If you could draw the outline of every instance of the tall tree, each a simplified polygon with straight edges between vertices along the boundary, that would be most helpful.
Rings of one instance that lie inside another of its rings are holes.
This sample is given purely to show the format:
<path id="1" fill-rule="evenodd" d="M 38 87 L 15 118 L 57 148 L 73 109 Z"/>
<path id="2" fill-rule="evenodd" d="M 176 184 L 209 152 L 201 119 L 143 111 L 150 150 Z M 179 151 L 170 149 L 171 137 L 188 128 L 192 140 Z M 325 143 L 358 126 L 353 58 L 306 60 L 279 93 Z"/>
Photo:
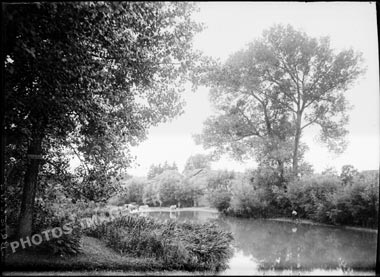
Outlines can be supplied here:
<path id="1" fill-rule="evenodd" d="M 356 53 L 351 49 L 336 53 L 331 49 L 329 37 L 313 38 L 289 26 L 276 25 L 263 33 L 262 37 L 249 44 L 247 48 L 232 55 L 225 63 L 212 70 L 204 82 L 212 87 L 211 98 L 219 112 L 218 116 L 211 117 L 206 121 L 203 134 L 196 139 L 207 147 L 215 147 L 222 152 L 229 152 L 238 157 L 251 156 L 253 148 L 258 153 L 266 156 L 270 153 L 280 162 L 291 160 L 292 171 L 296 175 L 305 146 L 301 144 L 301 136 L 304 129 L 312 125 L 320 126 L 320 139 L 332 150 L 339 152 L 345 149 L 344 137 L 347 133 L 345 127 L 348 121 L 347 111 L 349 107 L 344 94 L 363 71 L 361 53 Z"/>
<path id="2" fill-rule="evenodd" d="M 42 158 L 47 159 L 51 140 L 75 152 L 85 164 L 90 181 L 96 180 L 99 172 L 107 175 L 126 167 L 131 159 L 127 148 L 144 139 L 148 127 L 167 120 L 181 113 L 182 103 L 179 93 L 200 55 L 192 50 L 192 37 L 202 28 L 190 19 L 195 6 L 189 3 L 145 2 L 44 2 L 4 4 L 3 9 L 5 44 L 2 58 L 5 66 L 5 123 L 6 147 L 13 150 L 22 145 L 25 149 L 19 160 L 26 161 L 23 186 L 23 196 L 20 214 L 19 236 L 31 235 L 35 192 Z"/>

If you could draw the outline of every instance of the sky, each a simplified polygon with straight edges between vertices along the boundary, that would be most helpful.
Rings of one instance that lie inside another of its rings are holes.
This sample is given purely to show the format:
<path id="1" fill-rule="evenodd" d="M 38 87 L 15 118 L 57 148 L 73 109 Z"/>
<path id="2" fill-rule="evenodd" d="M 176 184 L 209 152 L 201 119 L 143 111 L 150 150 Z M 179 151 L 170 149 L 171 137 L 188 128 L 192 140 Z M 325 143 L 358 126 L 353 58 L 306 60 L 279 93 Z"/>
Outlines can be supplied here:
<path id="1" fill-rule="evenodd" d="M 313 37 L 330 36 L 332 49 L 341 50 L 351 47 L 363 53 L 367 70 L 365 74 L 346 92 L 346 96 L 353 108 L 350 113 L 350 121 L 347 127 L 349 131 L 347 138 L 349 144 L 345 152 L 339 155 L 329 153 L 327 148 L 317 142 L 315 138 L 317 134 L 316 128 L 305 129 L 302 139 L 310 148 L 304 159 L 312 165 L 316 173 L 333 166 L 338 172 L 344 164 L 353 164 L 358 170 L 379 169 L 379 75 L 376 12 L 375 2 L 363 2 L 310 3 L 294 2 L 197 2 L 201 10 L 194 15 L 194 19 L 205 24 L 206 29 L 196 36 L 194 42 L 194 47 L 215 58 L 225 61 L 229 55 L 241 49 L 249 42 L 261 36 L 262 32 L 275 24 L 289 24 Z M 127 173 L 138 176 L 145 176 L 151 164 L 166 162 L 175 162 L 181 172 L 187 159 L 191 155 L 208 152 L 193 141 L 192 135 L 201 133 L 204 120 L 214 112 L 208 99 L 208 88 L 200 87 L 196 92 L 186 91 L 183 96 L 187 104 L 184 109 L 184 113 L 170 122 L 153 127 L 149 131 L 148 138 L 138 146 L 132 149 L 132 154 L 138 157 Z M 217 162 L 212 163 L 212 169 L 226 169 L 240 171 L 257 166 L 253 159 L 244 163 L 236 162 L 226 156 Z"/>

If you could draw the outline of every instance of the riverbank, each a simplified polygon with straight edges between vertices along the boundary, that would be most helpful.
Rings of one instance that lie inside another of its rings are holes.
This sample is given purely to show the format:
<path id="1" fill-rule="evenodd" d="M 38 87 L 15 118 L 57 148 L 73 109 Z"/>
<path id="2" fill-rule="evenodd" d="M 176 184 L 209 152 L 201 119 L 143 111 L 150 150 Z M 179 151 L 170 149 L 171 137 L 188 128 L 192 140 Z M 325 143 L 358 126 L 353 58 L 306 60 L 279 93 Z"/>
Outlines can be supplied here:
<path id="1" fill-rule="evenodd" d="M 123 256 L 105 245 L 101 240 L 91 237 L 83 236 L 81 241 L 82 245 L 82 252 L 76 256 L 70 257 L 62 257 L 37 253 L 33 251 L 21 251 L 2 258 L 2 275 L 7 276 L 89 276 L 111 276 L 118 275 L 122 276 L 129 275 L 179 275 L 212 275 L 216 273 L 210 272 L 167 270 L 163 264 L 154 259 Z"/>
<path id="2" fill-rule="evenodd" d="M 330 226 L 332 225 L 320 224 L 305 220 L 299 224 L 315 225 L 315 227 L 299 226 L 299 231 L 295 233 L 283 232 L 290 229 L 294 223 L 291 219 L 279 218 L 257 220 L 253 219 L 247 220 L 231 220 L 223 218 L 234 225 L 235 243 L 241 247 L 235 250 L 234 256 L 229 262 L 230 269 L 216 273 L 219 275 L 291 275 L 292 271 L 288 272 L 285 265 L 276 264 L 275 272 L 267 267 L 260 269 L 255 261 L 259 258 L 266 260 L 267 264 L 273 263 L 276 257 L 272 257 L 268 253 L 279 253 L 278 250 L 287 249 L 301 245 L 308 247 L 303 253 L 302 270 L 298 272 L 302 275 L 342 275 L 342 270 L 326 268 L 326 263 L 316 262 L 317 266 L 325 267 L 318 270 L 313 262 L 319 259 L 319 254 L 312 251 L 317 247 L 325 254 L 327 263 L 335 261 L 341 256 L 347 260 L 354 271 L 350 274 L 344 273 L 348 275 L 373 275 L 371 256 L 361 254 L 362 258 L 356 258 L 358 249 L 368 249 L 372 247 L 367 241 L 369 237 L 376 237 L 372 234 L 355 234 L 340 229 L 336 230 L 328 228 L 318 228 L 318 226 Z M 5 276 L 13 276 L 17 275 L 32 276 L 38 275 L 61 276 L 86 276 L 90 275 L 99 276 L 131 275 L 135 276 L 148 275 L 156 276 L 175 275 L 191 275 L 204 276 L 216 274 L 208 271 L 193 271 L 169 270 L 157 261 L 151 259 L 137 258 L 123 256 L 109 248 L 101 241 L 95 238 L 84 236 L 83 241 L 83 253 L 73 258 L 62 258 L 55 256 L 38 256 L 31 252 L 22 254 L 17 252 L 18 257 L 11 257 L 16 261 L 11 268 L 5 266 Z M 192 217 L 197 218 L 205 214 L 187 212 L 182 214 L 178 214 L 179 217 Z M 330 245 L 342 245 L 345 249 L 340 249 L 341 253 L 335 254 L 336 249 L 329 253 Z M 276 224 L 270 221 L 287 221 L 289 224 Z M 347 248 L 354 234 L 355 238 L 352 246 Z M 202 210 L 199 208 L 188 208 L 187 211 Z M 360 238 L 364 239 L 364 245 L 359 243 Z M 347 254 L 352 247 L 353 255 Z M 37 259 L 37 264 L 30 266 Z M 208 215 L 214 218 L 214 213 Z M 331 232 L 336 235 L 330 237 Z M 282 265 L 285 269 L 280 269 Z M 271 248 L 270 252 L 266 250 Z"/>
<path id="3" fill-rule="evenodd" d="M 170 209 L 170 207 L 151 207 L 141 210 L 138 211 L 140 212 L 176 212 L 187 211 L 202 212 L 219 213 L 217 209 L 216 208 L 206 207 L 186 207 L 182 208 Z"/>
<path id="4" fill-rule="evenodd" d="M 294 223 L 303 224 L 319 226 L 334 227 L 340 227 L 345 229 L 352 230 L 368 232 L 377 233 L 378 231 L 377 229 L 371 228 L 360 227 L 354 226 L 336 225 L 321 223 L 306 219 L 299 219 L 297 222 L 291 218 L 286 218 L 282 217 L 284 218 L 267 218 L 267 220 Z M 220 213 L 216 208 L 208 207 L 190 207 L 171 209 L 168 207 L 149 207 L 149 208 L 142 210 L 138 211 L 141 212 L 171 212 L 192 211 L 216 213 Z"/>
<path id="5" fill-rule="evenodd" d="M 199 271 L 218 271 L 224 269 L 233 252 L 231 245 L 232 235 L 214 224 L 188 222 L 164 221 L 132 215 L 121 215 L 104 224 L 95 224 L 90 228 L 86 229 L 80 241 L 79 255 L 73 256 L 63 256 L 53 255 L 44 248 L 29 248 L 14 253 L 10 253 L 3 259 L 2 266 L 9 271 L 30 271 L 69 270 L 73 271 L 80 270 L 108 270 L 113 271 L 117 270 L 145 272 L 160 271 L 172 271 L 185 270 L 190 272 Z"/>
<path id="6" fill-rule="evenodd" d="M 216 208 L 208 207 L 190 207 L 171 209 L 168 207 L 150 207 L 147 209 L 141 211 L 146 212 L 170 212 L 193 211 L 206 212 L 215 213 L 220 213 Z M 368 232 L 377 233 L 379 229 L 353 226 L 340 225 L 336 225 L 321 223 L 306 219 L 299 219 L 297 222 L 300 224 L 314 225 L 316 226 L 337 227 L 341 227 L 345 229 L 352 230 Z M 291 218 L 287 218 L 283 217 L 284 218 L 268 218 L 267 220 L 277 221 L 284 222 L 288 222 L 295 223 L 296 221 Z"/>
<path id="7" fill-rule="evenodd" d="M 295 223 L 299 224 L 303 224 L 319 226 L 334 227 L 338 227 L 350 230 L 362 231 L 366 232 L 377 233 L 378 231 L 377 229 L 360 227 L 351 226 L 337 225 L 326 224 L 312 221 L 313 220 L 301 219 L 300 219 L 296 221 L 294 219 L 286 218 L 268 218 L 267 220 L 283 222 Z"/>
<path id="8" fill-rule="evenodd" d="M 3 272 L 3 276 L 127 276 L 145 276 L 148 274 L 144 272 L 131 271 L 127 272 L 123 271 L 67 271 L 23 272 L 13 272 Z M 238 275 L 245 275 L 250 276 L 254 275 L 285 276 L 299 275 L 304 276 L 343 276 L 341 275 L 350 276 L 375 276 L 375 271 L 364 271 L 344 272 L 341 270 L 323 270 L 317 269 L 312 271 L 277 271 L 273 270 L 256 272 L 245 272 Z M 154 272 L 149 272 L 149 276 L 214 276 L 214 273 L 197 272 L 175 271 L 156 271 Z M 217 275 L 223 276 L 225 275 L 230 276 L 236 274 L 231 274 L 227 272 L 222 272 Z"/>

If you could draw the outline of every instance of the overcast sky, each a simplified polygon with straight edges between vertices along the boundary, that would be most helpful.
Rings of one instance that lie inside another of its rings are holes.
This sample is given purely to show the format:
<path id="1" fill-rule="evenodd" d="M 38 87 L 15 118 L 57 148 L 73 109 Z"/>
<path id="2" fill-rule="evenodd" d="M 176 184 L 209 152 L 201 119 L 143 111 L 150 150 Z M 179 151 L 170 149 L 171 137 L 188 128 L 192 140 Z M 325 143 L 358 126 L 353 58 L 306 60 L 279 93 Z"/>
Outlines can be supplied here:
<path id="1" fill-rule="evenodd" d="M 301 29 L 312 37 L 330 36 L 332 47 L 338 50 L 351 47 L 362 52 L 367 66 L 367 73 L 346 93 L 347 98 L 354 107 L 350 114 L 349 133 L 347 137 L 349 144 L 346 152 L 338 156 L 329 153 L 325 147 L 317 143 L 314 138 L 317 133 L 312 129 L 306 129 L 302 139 L 311 147 L 305 157 L 308 162 L 312 164 L 317 173 L 328 167 L 335 167 L 339 172 L 343 164 L 351 164 L 360 170 L 379 169 L 379 75 L 376 15 L 375 3 L 363 2 L 312 3 L 280 2 L 275 3 L 261 2 L 199 2 L 200 12 L 193 16 L 198 21 L 205 23 L 206 29 L 195 38 L 195 46 L 206 54 L 224 61 L 229 55 L 242 48 L 249 42 L 262 35 L 262 31 L 277 23 L 290 24 L 297 29 Z M 187 103 L 184 114 L 170 122 L 150 129 L 148 139 L 132 150 L 133 154 L 137 156 L 137 160 L 129 171 L 130 174 L 141 176 L 146 175 L 150 165 L 165 162 L 176 162 L 181 172 L 187 158 L 191 155 L 206 152 L 201 146 L 195 145 L 191 134 L 201 133 L 203 121 L 213 113 L 208 98 L 208 89 L 201 88 L 193 94 L 190 90 L 183 95 Z M 228 158 L 224 158 L 212 165 L 216 169 L 228 169 L 242 171 L 247 168 L 255 167 L 256 163 L 252 161 L 245 163 L 234 162 Z"/>

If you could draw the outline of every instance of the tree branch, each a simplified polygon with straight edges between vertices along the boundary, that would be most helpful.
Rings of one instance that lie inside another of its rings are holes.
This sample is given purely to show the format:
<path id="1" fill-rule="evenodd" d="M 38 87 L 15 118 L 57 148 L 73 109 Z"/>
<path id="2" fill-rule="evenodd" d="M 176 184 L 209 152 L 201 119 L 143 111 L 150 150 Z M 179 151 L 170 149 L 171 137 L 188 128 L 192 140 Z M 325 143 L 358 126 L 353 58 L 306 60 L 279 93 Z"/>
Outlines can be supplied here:
<path id="1" fill-rule="evenodd" d="M 316 123 L 319 117 L 317 116 L 312 120 L 308 122 L 308 123 L 301 127 L 301 131 L 302 130 L 307 127 L 313 124 L 314 123 Z"/>
<path id="2" fill-rule="evenodd" d="M 237 107 L 238 113 L 239 111 L 241 115 L 246 119 L 253 129 L 254 129 L 252 134 L 250 135 L 255 135 L 259 137 L 262 137 L 259 133 L 254 125 L 250 119 L 238 108 Z"/>
<path id="3" fill-rule="evenodd" d="M 90 171 L 89 167 L 87 165 L 82 159 L 79 154 L 76 150 L 75 147 L 73 147 L 69 142 L 68 146 L 72 149 L 74 153 L 80 161 L 83 165 L 84 164 L 87 170 L 87 173 L 91 172 Z"/>

